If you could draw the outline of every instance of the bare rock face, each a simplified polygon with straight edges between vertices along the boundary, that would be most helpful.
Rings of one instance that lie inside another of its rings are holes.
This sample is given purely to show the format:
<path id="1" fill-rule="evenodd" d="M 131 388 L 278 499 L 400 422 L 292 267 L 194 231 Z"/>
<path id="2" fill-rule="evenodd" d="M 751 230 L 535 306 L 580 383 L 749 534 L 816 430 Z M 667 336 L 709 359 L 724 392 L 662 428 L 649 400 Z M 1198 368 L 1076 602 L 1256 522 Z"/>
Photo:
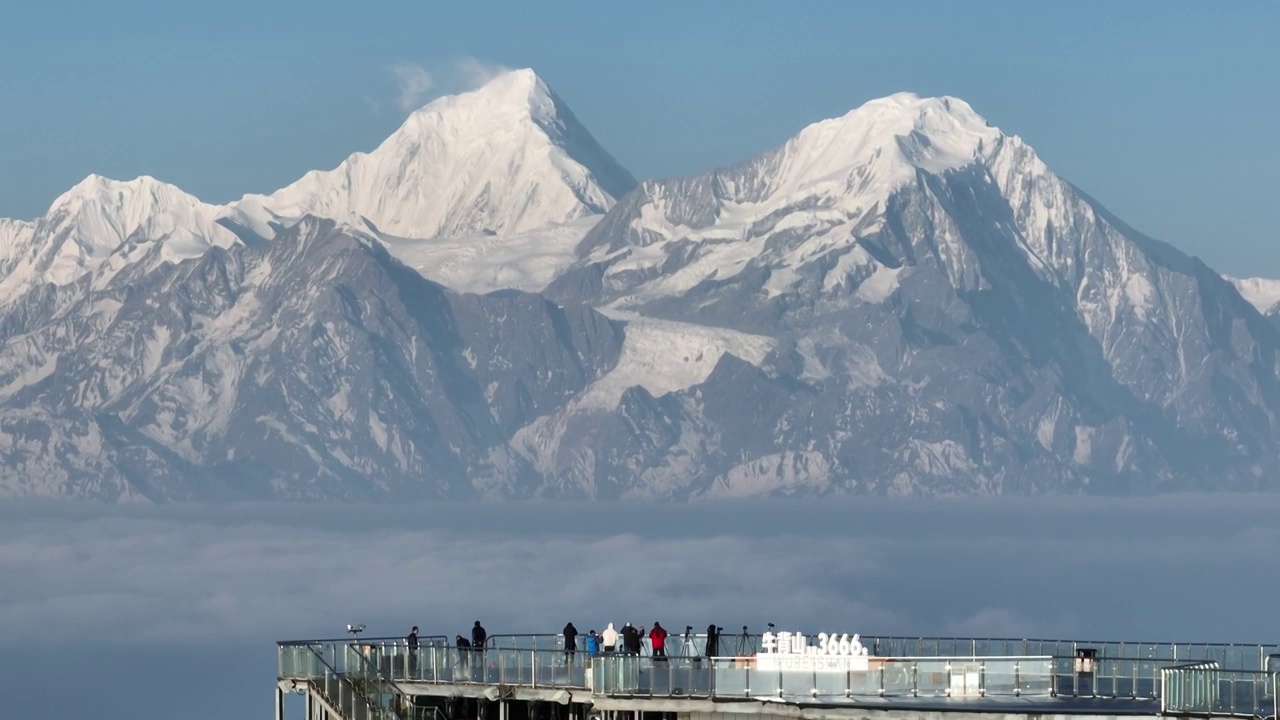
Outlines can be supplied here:
<path id="1" fill-rule="evenodd" d="M 372 239 L 328 220 L 305 219 L 262 248 L 232 247 L 176 264 L 137 265 L 98 285 L 92 276 L 57 293 L 31 294 L 6 314 L 0 381 L 7 390 L 0 400 L 0 482 L 7 494 L 56 494 L 108 499 L 325 498 L 431 497 L 454 498 L 531 494 L 540 478 L 506 443 L 514 429 L 529 418 L 552 411 L 614 366 L 622 343 L 621 327 L 588 308 L 560 308 L 539 296 L 513 292 L 488 296 L 460 295 L 434 284 L 394 260 Z"/>

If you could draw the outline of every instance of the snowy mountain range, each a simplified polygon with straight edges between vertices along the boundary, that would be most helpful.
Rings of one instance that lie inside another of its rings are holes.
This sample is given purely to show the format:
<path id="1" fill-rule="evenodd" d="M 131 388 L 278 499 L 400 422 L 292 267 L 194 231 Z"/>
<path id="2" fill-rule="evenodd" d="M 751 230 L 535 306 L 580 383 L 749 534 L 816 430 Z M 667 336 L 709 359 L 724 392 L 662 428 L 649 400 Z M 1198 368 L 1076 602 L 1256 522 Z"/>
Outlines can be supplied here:
<path id="1" fill-rule="evenodd" d="M 1264 316 L 1280 307 L 1280 287 L 1256 280 L 1227 280 L 1197 260 L 1129 228 L 1047 167 L 1024 141 L 991 125 L 962 100 L 897 94 L 807 127 L 781 146 L 729 167 L 686 178 L 634 182 L 533 71 L 519 70 L 420 109 L 380 146 L 274 192 L 215 207 L 148 177 L 122 183 L 92 176 L 55 201 L 46 217 L 0 223 L 0 493 L 160 501 L 226 498 L 380 499 L 498 497 L 683 498 L 791 494 L 1111 493 L 1273 487 L 1280 459 L 1280 329 Z"/>

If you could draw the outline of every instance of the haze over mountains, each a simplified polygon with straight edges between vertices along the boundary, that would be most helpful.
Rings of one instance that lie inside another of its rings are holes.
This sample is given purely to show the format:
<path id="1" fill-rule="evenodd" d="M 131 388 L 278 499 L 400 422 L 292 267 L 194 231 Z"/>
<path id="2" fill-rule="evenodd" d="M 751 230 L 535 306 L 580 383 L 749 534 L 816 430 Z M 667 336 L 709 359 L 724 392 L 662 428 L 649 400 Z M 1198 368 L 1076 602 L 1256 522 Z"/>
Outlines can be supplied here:
<path id="1" fill-rule="evenodd" d="M 384 144 L 270 194 L 215 207 L 147 176 L 125 183 L 92 176 L 56 200 L 44 218 L 0 224 L 0 494 L 162 501 L 234 498 L 375 499 L 505 497 L 659 498 L 796 494 L 1128 493 L 1183 489 L 1273 488 L 1280 459 L 1280 330 L 1259 311 L 1275 312 L 1280 295 L 1259 280 L 1229 282 L 1199 261 L 1129 228 L 1048 168 L 1021 139 L 992 126 L 961 100 L 898 94 L 809 126 L 778 148 L 696 177 L 635 182 L 533 71 L 519 70 L 418 110 Z"/>

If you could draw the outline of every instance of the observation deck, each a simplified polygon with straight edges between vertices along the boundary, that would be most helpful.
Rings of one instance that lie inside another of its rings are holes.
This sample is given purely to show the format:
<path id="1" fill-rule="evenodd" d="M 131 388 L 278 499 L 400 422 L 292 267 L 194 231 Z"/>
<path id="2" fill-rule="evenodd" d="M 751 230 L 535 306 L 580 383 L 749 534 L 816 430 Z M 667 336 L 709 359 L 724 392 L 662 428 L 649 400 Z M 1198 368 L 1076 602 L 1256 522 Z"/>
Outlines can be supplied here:
<path id="1" fill-rule="evenodd" d="M 560 635 L 492 635 L 481 649 L 458 649 L 445 637 L 422 637 L 412 652 L 404 638 L 353 638 L 280 642 L 275 720 L 286 720 L 286 703 L 302 703 L 305 720 L 712 720 L 711 713 L 815 720 L 836 719 L 1009 720 L 1058 718 L 1187 717 L 1277 718 L 1280 683 L 1280 646 L 1260 645 L 962 638 L 843 637 L 844 647 L 816 645 L 817 634 L 780 648 L 779 634 L 751 635 L 721 636 L 709 657 L 705 635 L 669 635 L 665 657 L 654 657 L 646 642 L 639 654 L 587 654 L 580 635 L 576 654 L 567 654 Z"/>

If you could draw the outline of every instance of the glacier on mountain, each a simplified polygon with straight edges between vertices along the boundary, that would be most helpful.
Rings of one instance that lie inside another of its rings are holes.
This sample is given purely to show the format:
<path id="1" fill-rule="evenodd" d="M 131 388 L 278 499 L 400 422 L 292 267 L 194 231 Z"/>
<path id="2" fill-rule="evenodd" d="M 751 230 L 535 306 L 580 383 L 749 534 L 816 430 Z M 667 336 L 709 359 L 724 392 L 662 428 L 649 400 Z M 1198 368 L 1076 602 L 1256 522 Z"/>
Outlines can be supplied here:
<path id="1" fill-rule="evenodd" d="M 1198 261 L 1131 229 L 1050 169 L 1019 137 L 1003 133 L 959 99 L 896 94 L 805 128 L 784 144 L 733 166 L 690 177 L 634 182 L 532 71 L 513 71 L 475 91 L 430 102 L 378 147 L 275 192 L 215 208 L 148 177 L 122 184 L 91 175 L 34 222 L 0 221 L 0 449 L 11 462 L 0 470 L 0 492 L 113 499 L 503 497 L 684 498 L 776 494 L 1120 493 L 1215 487 L 1268 487 L 1280 464 L 1280 330 L 1258 312 L 1272 312 L 1274 288 L 1259 280 L 1229 282 Z"/>

